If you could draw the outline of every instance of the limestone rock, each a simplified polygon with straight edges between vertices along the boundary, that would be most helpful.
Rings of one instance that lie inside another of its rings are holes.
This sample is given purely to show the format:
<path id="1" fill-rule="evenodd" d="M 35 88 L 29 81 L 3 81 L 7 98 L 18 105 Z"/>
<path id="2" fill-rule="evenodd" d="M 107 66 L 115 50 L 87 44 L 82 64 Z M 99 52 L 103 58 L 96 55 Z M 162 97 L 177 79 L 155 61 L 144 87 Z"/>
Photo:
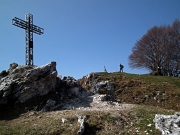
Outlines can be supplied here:
<path id="1" fill-rule="evenodd" d="M 66 121 L 67 123 L 67 119 L 63 118 L 62 119 L 62 120 L 63 125 Z"/>
<path id="2" fill-rule="evenodd" d="M 83 89 L 77 80 L 72 77 L 68 76 L 69 77 L 65 77 L 61 80 L 65 82 L 66 86 L 68 86 L 66 89 L 66 93 L 68 97 L 86 97 L 88 95 L 87 91 Z"/>
<path id="3" fill-rule="evenodd" d="M 78 117 L 78 121 L 80 124 L 80 128 L 77 133 L 77 135 L 82 135 L 84 133 L 85 129 L 85 124 L 87 120 L 87 117 L 85 116 L 81 117 L 83 116 L 77 114 L 76 116 Z"/>
<path id="4" fill-rule="evenodd" d="M 3 70 L 0 74 L 0 79 L 8 75 L 8 72 L 5 71 L 7 70 Z"/>
<path id="5" fill-rule="evenodd" d="M 18 64 L 16 63 L 11 63 L 8 71 L 10 72 L 17 67 L 18 67 Z"/>
<path id="6" fill-rule="evenodd" d="M 49 99 L 46 103 L 46 104 L 43 110 L 46 111 L 51 111 L 51 108 L 55 106 L 56 103 L 57 102 L 51 99 Z"/>
<path id="7" fill-rule="evenodd" d="M 56 86 L 57 73 L 56 68 L 56 62 L 52 62 L 42 66 L 31 66 L 27 65 L 23 66 L 18 66 L 18 64 L 14 63 L 10 64 L 10 67 L 8 71 L 8 75 L 4 76 L 5 77 L 0 78 L 0 105 L 3 104 L 7 104 L 13 100 L 14 102 L 18 102 L 23 103 L 29 99 L 30 99 L 37 96 L 45 95 L 54 89 Z"/>
<path id="8" fill-rule="evenodd" d="M 93 102 L 104 101 L 106 101 L 106 95 L 100 95 L 98 96 L 94 96 L 93 98 Z"/>
<path id="9" fill-rule="evenodd" d="M 108 81 L 103 81 L 101 82 L 95 83 L 93 89 L 93 93 L 95 94 L 100 90 L 98 89 L 102 88 L 106 89 L 106 98 L 110 98 L 110 100 L 115 101 L 116 99 L 114 93 L 114 88 L 113 84 L 112 84 Z"/>
<path id="10" fill-rule="evenodd" d="M 179 135 L 180 133 L 180 113 L 176 113 L 173 115 L 164 115 L 156 114 L 154 120 L 156 129 L 159 129 L 162 133 L 162 135 Z"/>

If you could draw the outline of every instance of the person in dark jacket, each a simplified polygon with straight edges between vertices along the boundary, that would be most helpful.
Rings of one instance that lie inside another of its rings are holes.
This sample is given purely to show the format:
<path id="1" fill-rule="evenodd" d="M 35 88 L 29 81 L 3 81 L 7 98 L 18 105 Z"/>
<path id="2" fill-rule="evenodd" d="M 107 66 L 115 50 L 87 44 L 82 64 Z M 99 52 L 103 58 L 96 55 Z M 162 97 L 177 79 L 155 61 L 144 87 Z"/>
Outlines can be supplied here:
<path id="1" fill-rule="evenodd" d="M 123 71 L 124 66 L 121 64 L 120 65 L 120 72 L 124 72 Z"/>

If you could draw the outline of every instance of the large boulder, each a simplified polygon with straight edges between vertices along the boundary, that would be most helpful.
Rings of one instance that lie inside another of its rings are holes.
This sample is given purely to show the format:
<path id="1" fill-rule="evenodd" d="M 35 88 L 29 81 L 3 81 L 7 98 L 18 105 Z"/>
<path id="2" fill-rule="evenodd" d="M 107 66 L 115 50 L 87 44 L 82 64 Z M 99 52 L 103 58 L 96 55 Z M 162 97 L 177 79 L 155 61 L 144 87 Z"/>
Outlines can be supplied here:
<path id="1" fill-rule="evenodd" d="M 54 90 L 56 86 L 57 80 L 56 62 L 51 62 L 43 66 L 31 66 L 27 65 L 23 66 L 18 66 L 18 64 L 14 63 L 10 64 L 10 67 L 7 73 L 3 72 L 0 79 L 0 105 L 5 104 L 7 104 L 13 101 L 14 102 L 18 102 L 23 103 L 30 99 L 34 97 L 39 96 L 45 95 Z"/>
<path id="2" fill-rule="evenodd" d="M 101 77 L 100 74 L 102 73 L 100 72 L 93 72 L 85 76 L 81 79 L 78 80 L 78 81 L 82 87 L 83 88 L 90 91 L 91 92 L 95 94 L 98 93 L 102 94 L 106 94 L 106 97 L 104 97 L 104 100 L 112 101 L 116 101 L 116 99 L 114 91 L 114 84 L 112 84 L 109 80 L 108 78 L 105 82 Z"/>
<path id="3" fill-rule="evenodd" d="M 162 135 L 180 135 L 180 113 L 178 112 L 177 112 L 173 115 L 168 115 L 156 114 L 154 120 L 156 129 L 159 129 L 162 133 Z"/>
<path id="4" fill-rule="evenodd" d="M 65 82 L 66 86 L 66 93 L 68 97 L 84 97 L 88 95 L 86 94 L 88 94 L 86 90 L 83 89 L 77 80 L 72 77 L 68 76 L 69 77 L 65 77 L 61 80 L 64 82 Z"/>
<path id="5" fill-rule="evenodd" d="M 2 70 L 4 71 L 0 72 L 0 79 L 8 75 L 8 72 L 6 70 Z"/>

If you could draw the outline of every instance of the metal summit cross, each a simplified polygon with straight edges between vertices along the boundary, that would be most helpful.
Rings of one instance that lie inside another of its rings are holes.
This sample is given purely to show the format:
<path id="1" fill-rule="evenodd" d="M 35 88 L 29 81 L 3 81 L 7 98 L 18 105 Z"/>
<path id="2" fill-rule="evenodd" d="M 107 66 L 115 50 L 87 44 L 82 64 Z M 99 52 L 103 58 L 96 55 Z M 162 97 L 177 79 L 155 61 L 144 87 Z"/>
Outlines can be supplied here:
<path id="1" fill-rule="evenodd" d="M 39 27 L 35 25 L 33 25 L 33 15 L 29 13 L 25 15 L 25 21 L 16 17 L 12 19 L 12 24 L 18 27 L 25 29 L 25 45 L 26 43 L 25 49 L 26 47 L 25 55 L 25 59 L 26 63 L 24 64 L 29 65 L 33 65 L 33 33 L 39 34 L 40 35 L 44 33 L 44 29 Z"/>

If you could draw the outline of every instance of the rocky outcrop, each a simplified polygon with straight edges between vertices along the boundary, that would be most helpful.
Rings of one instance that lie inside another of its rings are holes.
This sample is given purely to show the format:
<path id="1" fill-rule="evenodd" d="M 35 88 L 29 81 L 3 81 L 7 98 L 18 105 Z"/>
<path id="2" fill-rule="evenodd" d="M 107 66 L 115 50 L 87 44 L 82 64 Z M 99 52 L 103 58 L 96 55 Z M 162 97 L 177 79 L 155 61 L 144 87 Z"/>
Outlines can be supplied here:
<path id="1" fill-rule="evenodd" d="M 0 74 L 0 79 L 8 75 L 8 72 L 5 70 L 3 70 Z"/>
<path id="2" fill-rule="evenodd" d="M 43 111 L 49 111 L 53 110 L 54 106 L 55 108 L 56 101 L 55 101 L 51 99 L 50 99 L 46 102 L 46 106 L 45 104 Z"/>
<path id="3" fill-rule="evenodd" d="M 156 129 L 159 129 L 162 133 L 162 135 L 179 135 L 180 133 L 180 113 L 176 113 L 173 115 L 164 115 L 156 114 L 154 120 Z"/>
<path id="4" fill-rule="evenodd" d="M 76 116 L 78 117 L 78 121 L 80 124 L 80 128 L 77 133 L 77 135 L 82 135 L 84 133 L 85 129 L 85 124 L 87 120 L 87 117 L 86 116 L 82 116 L 77 114 Z"/>
<path id="5" fill-rule="evenodd" d="M 112 84 L 108 81 L 103 81 L 101 82 L 95 83 L 93 89 L 93 93 L 96 94 L 99 90 L 100 88 L 104 88 L 106 91 L 106 98 L 113 101 L 116 100 L 114 93 L 114 88 L 113 84 Z"/>
<path id="6" fill-rule="evenodd" d="M 4 104 L 8 104 L 11 102 L 15 103 L 13 102 L 19 103 L 17 102 L 23 103 L 32 98 L 38 96 L 46 95 L 47 94 L 55 89 L 57 83 L 57 79 L 56 62 L 52 62 L 42 66 L 31 66 L 27 65 L 23 66 L 18 66 L 18 64 L 14 63 L 10 64 L 10 68 L 9 68 L 8 72 L 3 71 L 2 73 L 1 71 L 0 86 L 0 105 Z"/>
<path id="7" fill-rule="evenodd" d="M 52 62 L 42 66 L 20 66 L 15 63 L 10 64 L 10 68 L 6 72 L 5 70 L 0 73 L 0 109 L 3 110 L 3 113 L 6 114 L 6 112 L 18 112 L 15 114 L 19 115 L 21 113 L 32 110 L 37 111 L 46 111 L 61 110 L 82 109 L 87 108 L 91 109 L 93 103 L 102 103 L 101 106 L 107 106 L 106 101 L 108 101 L 110 95 L 111 101 L 115 101 L 113 84 L 108 81 L 103 81 L 96 79 L 99 75 L 96 73 L 92 73 L 86 76 L 83 82 L 83 86 L 91 86 L 91 90 L 89 89 L 83 88 L 79 80 L 77 80 L 70 76 L 64 77 L 57 75 L 56 66 L 56 62 Z M 102 87 L 107 90 L 106 95 L 100 95 L 101 100 L 94 98 L 95 93 Z M 2 118 L 1 115 L 1 111 L 0 114 L 0 119 Z M 94 94 L 93 93 L 94 90 Z"/>
<path id="8" fill-rule="evenodd" d="M 68 76 L 69 77 L 62 77 L 64 78 L 60 81 L 63 83 L 65 83 L 66 89 L 64 92 L 64 95 L 70 98 L 73 97 L 79 98 L 83 98 L 89 96 L 89 93 L 84 89 L 83 89 L 78 81 L 72 77 Z"/>
<path id="9" fill-rule="evenodd" d="M 101 80 L 100 76 L 99 78 L 99 73 L 97 72 L 95 73 L 93 72 L 85 76 L 81 79 L 79 81 L 83 88 L 84 88 L 95 94 L 98 93 L 102 94 L 106 94 L 106 97 L 105 95 L 104 100 L 108 100 L 115 101 L 116 99 L 114 91 L 114 85 L 108 80 Z M 104 90 L 102 91 L 99 90 Z"/>

